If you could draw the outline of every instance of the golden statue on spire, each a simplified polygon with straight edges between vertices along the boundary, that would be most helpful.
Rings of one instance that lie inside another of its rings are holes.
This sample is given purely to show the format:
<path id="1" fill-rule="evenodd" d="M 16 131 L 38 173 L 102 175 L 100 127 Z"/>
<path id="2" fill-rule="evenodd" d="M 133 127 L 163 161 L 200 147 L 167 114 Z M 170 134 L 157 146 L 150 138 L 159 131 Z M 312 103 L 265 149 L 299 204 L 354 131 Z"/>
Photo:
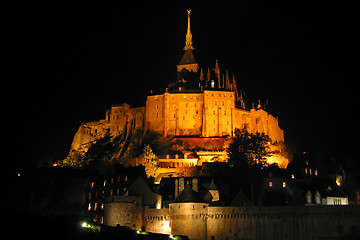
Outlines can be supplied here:
<path id="1" fill-rule="evenodd" d="M 191 10 L 187 10 L 188 16 L 188 23 L 187 28 L 186 39 L 185 46 L 184 50 L 192 50 L 195 48 L 192 45 L 192 35 L 190 29 L 190 14 Z"/>

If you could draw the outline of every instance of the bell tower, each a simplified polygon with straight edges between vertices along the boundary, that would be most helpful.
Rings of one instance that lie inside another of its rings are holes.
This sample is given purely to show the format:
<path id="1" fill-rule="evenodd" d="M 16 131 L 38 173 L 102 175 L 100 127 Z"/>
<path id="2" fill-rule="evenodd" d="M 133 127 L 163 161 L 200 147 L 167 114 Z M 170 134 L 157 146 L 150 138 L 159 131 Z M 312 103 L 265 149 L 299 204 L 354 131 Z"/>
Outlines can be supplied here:
<path id="1" fill-rule="evenodd" d="M 187 10 L 188 16 L 188 20 L 186 37 L 185 46 L 184 48 L 185 52 L 178 65 L 177 66 L 177 71 L 179 72 L 183 69 L 185 68 L 186 69 L 190 72 L 197 72 L 199 68 L 199 67 L 194 57 L 193 52 L 192 52 L 194 48 L 192 44 L 192 36 L 190 28 L 190 14 L 191 10 Z"/>

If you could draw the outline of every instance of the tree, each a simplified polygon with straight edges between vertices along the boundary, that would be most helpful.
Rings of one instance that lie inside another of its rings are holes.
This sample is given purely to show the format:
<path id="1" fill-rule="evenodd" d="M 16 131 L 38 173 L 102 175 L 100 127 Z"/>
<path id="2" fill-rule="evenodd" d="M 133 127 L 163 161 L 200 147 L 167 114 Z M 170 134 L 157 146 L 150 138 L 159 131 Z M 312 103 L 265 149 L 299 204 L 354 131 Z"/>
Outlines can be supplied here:
<path id="1" fill-rule="evenodd" d="M 260 167 L 266 166 L 267 157 L 271 156 L 271 152 L 269 146 L 270 140 L 268 136 L 263 133 L 250 133 L 245 129 L 239 130 L 241 129 L 236 129 L 235 136 L 227 149 L 226 148 L 228 155 L 229 159 L 229 163 L 234 166 L 247 166 L 252 165 Z"/>
<path id="2" fill-rule="evenodd" d="M 64 160 L 56 162 L 54 165 L 55 166 L 68 167 L 78 168 L 82 168 L 88 164 L 86 160 L 79 152 L 75 151 L 71 151 L 67 157 Z"/>
<path id="3" fill-rule="evenodd" d="M 153 152 L 150 146 L 149 145 L 145 145 L 142 155 L 141 154 L 139 164 L 142 164 L 145 168 L 146 173 L 148 177 L 151 176 L 155 177 L 156 176 L 157 168 L 158 170 L 159 161 L 158 157 Z"/>

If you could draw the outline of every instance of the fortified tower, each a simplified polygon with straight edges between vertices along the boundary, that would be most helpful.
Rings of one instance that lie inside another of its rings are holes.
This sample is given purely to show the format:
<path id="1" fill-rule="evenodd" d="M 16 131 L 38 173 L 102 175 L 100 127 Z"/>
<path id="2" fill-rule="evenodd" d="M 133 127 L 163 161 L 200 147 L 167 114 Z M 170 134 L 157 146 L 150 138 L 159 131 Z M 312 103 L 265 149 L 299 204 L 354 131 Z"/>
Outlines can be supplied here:
<path id="1" fill-rule="evenodd" d="M 169 213 L 171 220 L 172 235 L 187 235 L 190 239 L 197 240 L 207 240 L 207 218 L 208 208 L 209 204 L 205 202 L 202 198 L 199 193 L 192 189 L 188 181 L 184 189 L 172 203 L 169 203 Z M 197 188 L 195 185 L 195 189 Z"/>

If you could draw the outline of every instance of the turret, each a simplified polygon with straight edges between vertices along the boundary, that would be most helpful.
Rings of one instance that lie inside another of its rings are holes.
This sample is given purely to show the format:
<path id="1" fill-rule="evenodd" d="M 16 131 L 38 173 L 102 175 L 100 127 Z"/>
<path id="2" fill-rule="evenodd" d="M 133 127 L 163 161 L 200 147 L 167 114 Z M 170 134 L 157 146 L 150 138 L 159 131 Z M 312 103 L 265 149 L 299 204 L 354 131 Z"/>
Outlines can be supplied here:
<path id="1" fill-rule="evenodd" d="M 207 221 L 206 217 L 208 212 L 208 204 L 202 198 L 199 193 L 192 189 L 189 182 L 188 182 L 183 190 L 172 203 L 169 203 L 169 212 L 171 219 L 172 235 L 187 235 L 190 239 L 199 240 L 207 240 Z"/>

